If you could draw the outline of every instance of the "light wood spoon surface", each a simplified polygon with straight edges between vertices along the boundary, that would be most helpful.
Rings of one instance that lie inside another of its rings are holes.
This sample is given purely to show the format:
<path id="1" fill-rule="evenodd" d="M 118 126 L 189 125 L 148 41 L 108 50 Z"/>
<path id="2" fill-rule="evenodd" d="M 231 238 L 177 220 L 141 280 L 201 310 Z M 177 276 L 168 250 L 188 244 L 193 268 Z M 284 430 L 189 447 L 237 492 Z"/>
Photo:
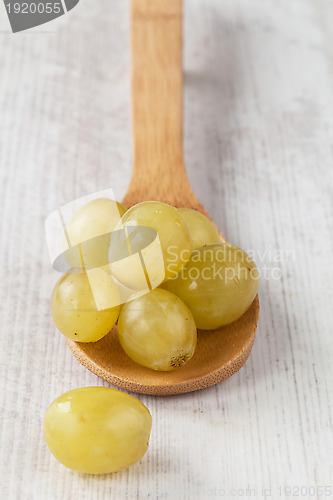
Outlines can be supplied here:
<path id="1" fill-rule="evenodd" d="M 131 20 L 132 64 L 132 106 L 134 153 L 134 163 L 131 181 L 122 203 L 128 208 L 137 203 L 147 200 L 161 201 L 177 207 L 190 207 L 211 218 L 193 193 L 186 174 L 183 157 L 182 110 L 183 81 L 182 68 L 182 0 L 132 0 Z M 182 367 L 170 372 L 156 372 L 136 364 L 124 352 L 118 340 L 116 327 L 97 343 L 79 343 L 67 340 L 68 345 L 77 359 L 92 372 L 113 385 L 132 392 L 157 395 L 169 395 L 189 392 L 216 384 L 238 371 L 248 358 L 254 341 L 259 312 L 259 302 L 257 297 L 244 315 L 234 323 L 213 331 L 198 331 L 198 344 L 193 358 Z M 222 233 L 221 240 L 226 241 Z"/>

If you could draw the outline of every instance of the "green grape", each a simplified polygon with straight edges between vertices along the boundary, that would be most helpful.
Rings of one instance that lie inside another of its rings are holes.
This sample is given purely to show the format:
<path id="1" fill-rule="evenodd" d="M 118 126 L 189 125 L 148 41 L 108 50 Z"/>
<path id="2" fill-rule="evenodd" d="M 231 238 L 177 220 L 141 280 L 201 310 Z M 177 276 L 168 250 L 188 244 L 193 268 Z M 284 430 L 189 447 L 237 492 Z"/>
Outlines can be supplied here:
<path id="1" fill-rule="evenodd" d="M 218 231 L 215 225 L 209 219 L 199 212 L 195 210 L 188 208 L 179 208 L 178 211 L 182 216 L 186 222 L 189 228 L 192 241 L 193 249 L 199 248 L 205 245 L 216 243 L 220 243 L 221 241 Z"/>
<path id="2" fill-rule="evenodd" d="M 134 238 L 128 242 L 131 249 L 131 258 L 119 260 L 111 264 L 112 272 L 119 282 L 131 288 L 141 288 L 147 286 L 147 276 L 150 282 L 150 287 L 155 288 L 163 281 L 177 274 L 190 258 L 192 247 L 191 239 L 187 225 L 177 209 L 161 202 L 147 201 L 138 204 L 129 209 L 122 218 L 122 227 L 129 230 L 136 226 L 137 230 Z M 145 226 L 155 229 L 158 235 L 158 240 L 148 246 L 147 235 L 141 228 Z M 138 254 L 140 249 L 145 249 L 140 253 L 145 265 L 143 266 Z M 113 261 L 118 260 L 113 257 Z"/>
<path id="3" fill-rule="evenodd" d="M 120 314 L 118 324 L 118 333 L 120 342 L 124 350 L 132 360 L 148 368 L 161 371 L 170 371 L 186 363 L 192 356 L 196 347 L 197 335 L 195 324 L 192 314 L 183 302 L 173 294 L 165 290 L 156 289 L 124 305 Z"/>
<path id="4" fill-rule="evenodd" d="M 249 307 L 257 294 L 259 285 L 259 274 L 255 264 L 244 251 L 234 245 L 226 243 L 210 245 L 194 250 L 188 264 L 179 274 L 176 279 L 169 280 L 163 287 L 180 297 L 189 308 L 194 316 L 197 328 L 211 330 L 230 323 L 238 319 Z"/>
<path id="5" fill-rule="evenodd" d="M 62 276 L 55 286 L 52 294 L 51 303 L 51 309 L 54 322 L 56 326 L 62 334 L 71 339 L 80 342 L 92 342 L 97 341 L 107 334 L 111 330 L 118 318 L 120 309 L 119 304 L 120 300 L 117 286 L 110 275 L 101 268 L 96 268 L 86 271 L 79 269 L 73 269 Z"/>
<path id="6" fill-rule="evenodd" d="M 110 234 L 114 229 L 126 211 L 126 209 L 123 205 L 108 198 L 99 198 L 89 202 L 78 210 L 67 224 L 63 240 L 65 249 L 70 248 L 65 253 L 65 258 L 71 267 L 99 267 L 108 263 L 108 254 L 110 242 Z"/>
<path id="7" fill-rule="evenodd" d="M 114 472 L 130 466 L 142 458 L 148 449 L 149 440 L 152 422 L 151 416 L 146 406 L 137 399 L 125 393 L 114 389 L 103 387 L 84 387 L 67 392 L 53 401 L 46 411 L 44 422 L 44 434 L 46 442 L 51 452 L 57 460 L 67 467 L 78 472 L 90 474 L 102 474 Z"/>

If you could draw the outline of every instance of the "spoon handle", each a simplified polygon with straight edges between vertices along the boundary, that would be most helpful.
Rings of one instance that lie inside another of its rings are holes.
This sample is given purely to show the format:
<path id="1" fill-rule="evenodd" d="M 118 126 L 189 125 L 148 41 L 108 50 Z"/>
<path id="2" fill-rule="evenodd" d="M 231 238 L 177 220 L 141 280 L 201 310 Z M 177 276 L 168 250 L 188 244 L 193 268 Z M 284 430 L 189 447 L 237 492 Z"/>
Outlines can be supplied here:
<path id="1" fill-rule="evenodd" d="M 135 198 L 140 201 L 151 199 L 174 203 L 180 192 L 179 187 L 189 187 L 184 165 L 182 141 L 183 115 L 182 35 L 182 0 L 132 0 L 131 9 L 132 91 L 132 112 L 134 157 L 133 174 L 126 198 Z"/>

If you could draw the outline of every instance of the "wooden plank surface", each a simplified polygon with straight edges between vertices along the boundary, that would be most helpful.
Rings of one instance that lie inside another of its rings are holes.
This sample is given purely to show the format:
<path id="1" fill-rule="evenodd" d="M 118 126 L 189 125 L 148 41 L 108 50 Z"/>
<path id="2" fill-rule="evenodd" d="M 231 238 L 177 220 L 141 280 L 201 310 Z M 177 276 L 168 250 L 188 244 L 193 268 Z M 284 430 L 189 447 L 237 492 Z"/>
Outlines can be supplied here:
<path id="1" fill-rule="evenodd" d="M 0 303 L 1 416 L 0 449 L 0 482 L 2 499 L 42 500 L 149 498 L 255 498 L 320 497 L 320 486 L 332 498 L 333 477 L 332 398 L 333 319 L 332 310 L 333 284 L 332 258 L 333 242 L 333 3 L 328 0 L 266 0 L 185 0 L 184 47 L 185 120 L 184 125 L 185 164 L 194 190 L 228 239 L 252 253 L 262 273 L 260 296 L 261 312 L 257 338 L 250 358 L 242 370 L 223 384 L 191 394 L 161 398 L 139 396 L 152 412 L 153 422 L 150 449 L 140 464 L 113 476 L 87 477 L 64 469 L 49 453 L 42 436 L 42 419 L 47 406 L 55 397 L 69 389 L 104 383 L 79 365 L 52 324 L 48 302 L 56 274 L 49 263 L 44 234 L 44 217 L 64 202 L 111 186 L 120 200 L 125 192 L 131 173 L 129 49 L 129 1 L 99 2 L 84 0 L 67 15 L 49 25 L 49 32 L 6 34 L 6 18 L 0 19 L 0 250 L 1 254 Z"/>

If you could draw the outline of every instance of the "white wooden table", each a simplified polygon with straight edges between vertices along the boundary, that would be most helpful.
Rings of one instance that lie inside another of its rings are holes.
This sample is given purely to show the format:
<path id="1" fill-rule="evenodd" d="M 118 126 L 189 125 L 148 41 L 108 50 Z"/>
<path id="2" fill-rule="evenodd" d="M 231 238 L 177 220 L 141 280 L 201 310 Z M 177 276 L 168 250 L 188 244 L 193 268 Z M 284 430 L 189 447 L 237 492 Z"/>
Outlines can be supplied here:
<path id="1" fill-rule="evenodd" d="M 251 252 L 262 272 L 260 321 L 255 345 L 247 364 L 230 379 L 214 387 L 191 394 L 162 398 L 138 396 L 152 412 L 153 426 L 149 450 L 141 462 L 118 474 L 98 477 L 80 475 L 61 466 L 48 451 L 42 435 L 42 420 L 48 404 L 61 393 L 76 387 L 104 384 L 74 359 L 62 336 L 56 333 L 50 316 L 49 298 L 56 275 L 49 262 L 44 235 L 44 218 L 58 206 L 75 198 L 111 186 L 120 200 L 128 185 L 131 169 L 129 57 L 129 1 L 100 2 L 84 0 L 69 14 L 37 31 L 8 35 L 1 5 L 0 40 L 0 208 L 1 212 L 0 345 L 1 375 L 0 494 L 2 499 L 43 500 L 150 498 L 190 499 L 195 498 L 333 498 L 332 385 L 333 331 L 333 209 L 333 2 L 329 0 L 189 0 L 185 1 L 184 50 L 185 92 L 185 161 L 194 190 L 229 240 Z"/>

